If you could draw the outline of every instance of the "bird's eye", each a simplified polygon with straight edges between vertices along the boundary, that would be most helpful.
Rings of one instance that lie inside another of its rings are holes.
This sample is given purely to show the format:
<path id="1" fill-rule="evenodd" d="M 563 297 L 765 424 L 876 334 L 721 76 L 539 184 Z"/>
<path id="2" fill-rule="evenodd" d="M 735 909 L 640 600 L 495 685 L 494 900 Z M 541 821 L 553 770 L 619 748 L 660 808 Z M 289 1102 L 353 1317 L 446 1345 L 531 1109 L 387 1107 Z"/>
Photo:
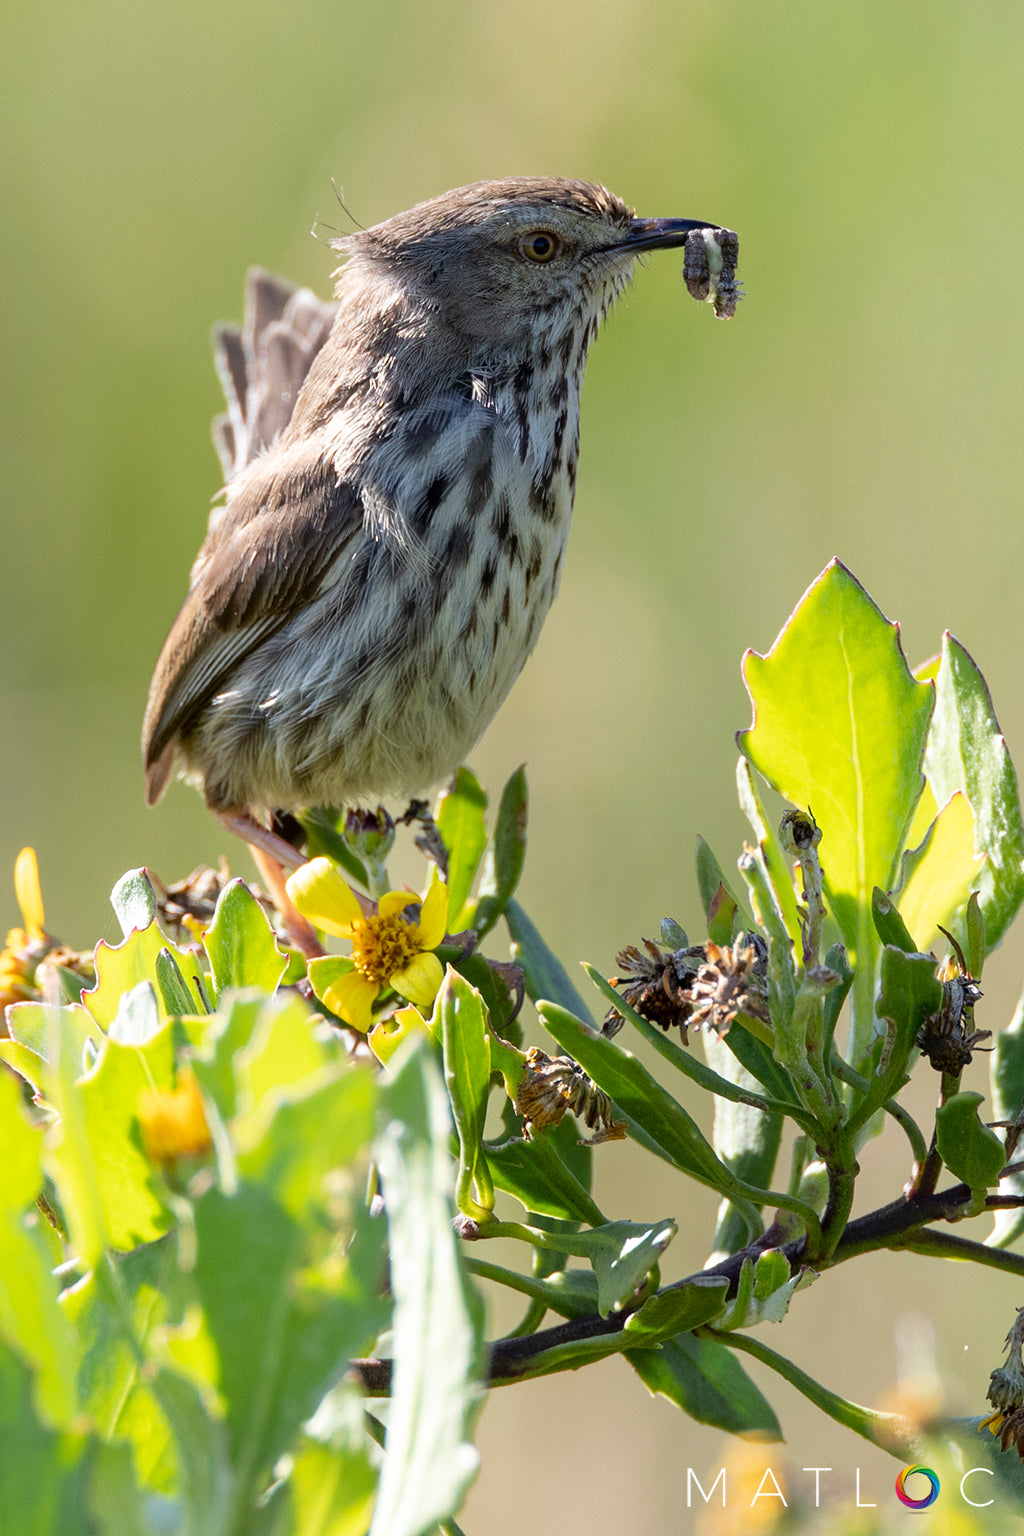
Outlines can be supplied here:
<path id="1" fill-rule="evenodd" d="M 558 253 L 560 246 L 559 238 L 550 232 L 539 230 L 524 235 L 519 241 L 519 250 L 526 259 L 541 264 L 549 262 Z"/>

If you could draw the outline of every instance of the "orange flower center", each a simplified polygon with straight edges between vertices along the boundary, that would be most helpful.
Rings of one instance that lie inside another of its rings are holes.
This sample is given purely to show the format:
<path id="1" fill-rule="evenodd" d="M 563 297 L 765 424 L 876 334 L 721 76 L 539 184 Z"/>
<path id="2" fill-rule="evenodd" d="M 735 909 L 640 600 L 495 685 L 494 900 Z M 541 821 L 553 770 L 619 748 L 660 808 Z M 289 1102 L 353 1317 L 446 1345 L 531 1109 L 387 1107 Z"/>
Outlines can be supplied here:
<path id="1" fill-rule="evenodd" d="M 355 969 L 380 988 L 388 983 L 392 975 L 405 969 L 421 951 L 421 946 L 416 942 L 412 925 L 400 914 L 383 917 L 373 914 L 352 925 L 352 957 Z"/>

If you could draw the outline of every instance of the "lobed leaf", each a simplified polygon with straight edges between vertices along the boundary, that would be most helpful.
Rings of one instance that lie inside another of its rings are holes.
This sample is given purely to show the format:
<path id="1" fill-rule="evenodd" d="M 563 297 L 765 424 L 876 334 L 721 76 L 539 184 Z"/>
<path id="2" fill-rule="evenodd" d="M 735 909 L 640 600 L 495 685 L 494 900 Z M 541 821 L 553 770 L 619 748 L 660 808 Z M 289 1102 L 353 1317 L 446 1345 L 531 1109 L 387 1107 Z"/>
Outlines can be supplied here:
<path id="1" fill-rule="evenodd" d="M 268 993 L 275 993 L 285 971 L 287 958 L 277 945 L 272 926 L 265 912 L 243 880 L 235 879 L 226 885 L 219 896 L 212 923 L 204 936 L 204 946 L 211 963 L 213 986 L 218 999 L 229 988 L 257 987 Z"/>
<path id="2" fill-rule="evenodd" d="M 997 945 L 1024 900 L 1024 831 L 1016 775 L 984 678 L 971 656 L 952 635 L 945 632 L 936 683 L 936 706 L 924 757 L 924 770 L 939 806 L 960 790 L 966 795 L 974 814 L 977 851 L 987 857 L 978 881 L 990 948 Z"/>
<path id="3" fill-rule="evenodd" d="M 869 960 L 876 942 L 868 918 L 872 887 L 890 888 L 897 858 L 924 782 L 921 765 L 934 696 L 933 687 L 913 680 L 900 646 L 898 626 L 887 621 L 862 587 L 840 562 L 833 561 L 806 592 L 766 657 L 747 651 L 743 674 L 754 708 L 753 725 L 737 737 L 743 753 L 774 787 L 796 806 L 810 808 L 823 834 L 820 850 L 828 901 L 858 966 Z"/>

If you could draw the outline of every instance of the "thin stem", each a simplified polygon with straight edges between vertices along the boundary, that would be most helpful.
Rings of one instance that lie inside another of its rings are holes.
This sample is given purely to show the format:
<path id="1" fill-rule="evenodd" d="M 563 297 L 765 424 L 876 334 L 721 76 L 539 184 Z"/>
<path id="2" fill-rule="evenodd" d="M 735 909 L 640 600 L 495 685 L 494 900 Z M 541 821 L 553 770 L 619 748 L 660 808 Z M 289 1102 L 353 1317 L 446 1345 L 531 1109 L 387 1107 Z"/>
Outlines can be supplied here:
<path id="1" fill-rule="evenodd" d="M 1024 1277 L 1024 1255 L 991 1248 L 982 1243 L 953 1234 L 928 1228 L 924 1230 L 916 1230 L 901 1241 L 890 1245 L 894 1250 L 904 1249 L 925 1255 L 966 1260 Z"/>
<path id="2" fill-rule="evenodd" d="M 698 1335 L 713 1338 L 730 1347 L 751 1355 L 779 1374 L 832 1419 L 894 1456 L 909 1453 L 912 1447 L 906 1419 L 901 1415 L 877 1412 L 847 1400 L 814 1379 L 789 1360 L 761 1342 L 745 1334 L 720 1332 L 711 1327 L 695 1330 Z"/>

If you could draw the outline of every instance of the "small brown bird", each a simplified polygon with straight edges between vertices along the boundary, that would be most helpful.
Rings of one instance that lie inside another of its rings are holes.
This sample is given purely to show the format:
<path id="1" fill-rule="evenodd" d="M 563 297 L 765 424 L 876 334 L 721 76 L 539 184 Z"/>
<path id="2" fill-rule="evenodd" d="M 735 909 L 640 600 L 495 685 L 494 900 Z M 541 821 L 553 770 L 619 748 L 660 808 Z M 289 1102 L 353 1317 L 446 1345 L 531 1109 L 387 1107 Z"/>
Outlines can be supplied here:
<path id="1" fill-rule="evenodd" d="M 223 822 L 282 859 L 289 851 L 265 826 L 271 812 L 352 803 L 425 789 L 453 771 L 480 738 L 530 654 L 558 586 L 576 483 L 580 392 L 588 347 L 640 254 L 685 244 L 690 231 L 718 229 L 702 220 L 640 218 L 605 188 L 570 179 L 512 178 L 464 186 L 333 243 L 349 258 L 338 274 L 333 307 L 260 272 L 251 273 L 245 332 L 221 331 L 217 355 L 230 412 L 215 425 L 227 482 L 152 680 L 143 733 L 148 800 L 161 796 L 177 760 Z"/>

